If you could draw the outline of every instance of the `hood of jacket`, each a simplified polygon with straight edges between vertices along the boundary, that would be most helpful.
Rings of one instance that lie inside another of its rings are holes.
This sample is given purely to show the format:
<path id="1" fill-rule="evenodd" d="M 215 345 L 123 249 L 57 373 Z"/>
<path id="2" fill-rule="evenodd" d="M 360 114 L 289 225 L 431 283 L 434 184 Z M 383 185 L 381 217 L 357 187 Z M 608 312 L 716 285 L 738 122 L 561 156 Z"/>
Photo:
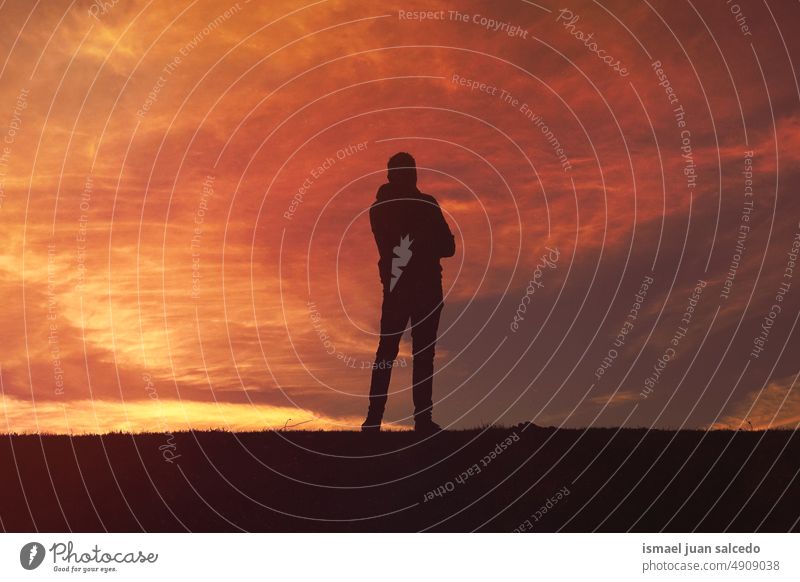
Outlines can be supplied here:
<path id="1" fill-rule="evenodd" d="M 376 199 L 378 202 L 382 202 L 396 198 L 415 197 L 420 197 L 421 193 L 416 186 L 401 186 L 391 183 L 385 183 L 379 187 L 376 195 Z"/>

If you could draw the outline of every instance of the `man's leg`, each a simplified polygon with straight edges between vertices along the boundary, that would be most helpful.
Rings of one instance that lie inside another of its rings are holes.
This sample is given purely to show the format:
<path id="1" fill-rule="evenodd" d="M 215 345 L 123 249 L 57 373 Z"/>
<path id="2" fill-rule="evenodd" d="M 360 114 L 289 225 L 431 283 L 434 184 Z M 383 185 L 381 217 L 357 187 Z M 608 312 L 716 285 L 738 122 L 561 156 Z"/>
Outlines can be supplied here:
<path id="1" fill-rule="evenodd" d="M 420 426 L 432 423 L 432 393 L 434 366 L 435 347 L 441 311 L 443 307 L 441 286 L 418 296 L 418 301 L 415 305 L 411 315 L 412 330 L 413 370 L 412 374 L 413 382 L 413 396 L 415 425 Z"/>
<path id="2" fill-rule="evenodd" d="M 393 364 L 397 357 L 401 338 L 409 318 L 407 307 L 398 297 L 384 293 L 382 308 L 380 331 L 381 334 L 372 373 L 369 401 L 369 408 L 364 427 L 379 427 L 384 413 Z"/>

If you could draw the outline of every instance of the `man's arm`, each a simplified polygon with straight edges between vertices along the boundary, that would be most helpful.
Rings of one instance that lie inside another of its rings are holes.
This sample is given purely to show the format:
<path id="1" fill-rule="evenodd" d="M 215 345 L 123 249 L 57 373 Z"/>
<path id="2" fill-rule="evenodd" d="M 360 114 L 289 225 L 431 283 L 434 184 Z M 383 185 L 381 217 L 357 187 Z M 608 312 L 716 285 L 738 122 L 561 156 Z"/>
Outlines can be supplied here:
<path id="1" fill-rule="evenodd" d="M 386 268 L 381 266 L 391 260 L 385 255 L 391 255 L 391 245 L 394 244 L 389 238 L 387 224 L 388 217 L 386 211 L 386 204 L 372 205 L 369 211 L 370 224 L 379 254 L 379 274 L 381 282 L 384 286 L 389 284 L 388 271 Z"/>
<path id="2" fill-rule="evenodd" d="M 388 218 L 386 210 L 387 204 L 371 205 L 369 213 L 371 229 L 381 258 L 384 258 L 387 253 L 391 254 L 390 248 L 394 244 L 389 238 Z"/>
<path id="3" fill-rule="evenodd" d="M 435 240 L 437 254 L 442 258 L 451 257 L 455 254 L 455 242 L 454 237 L 444 216 L 438 202 L 434 200 L 435 206 Z"/>

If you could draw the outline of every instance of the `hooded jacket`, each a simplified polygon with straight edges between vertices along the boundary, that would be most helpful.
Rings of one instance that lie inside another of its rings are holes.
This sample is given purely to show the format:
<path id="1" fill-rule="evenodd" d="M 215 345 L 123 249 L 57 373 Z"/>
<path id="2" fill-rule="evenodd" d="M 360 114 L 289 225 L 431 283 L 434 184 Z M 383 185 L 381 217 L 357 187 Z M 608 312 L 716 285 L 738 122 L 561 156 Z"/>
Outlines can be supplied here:
<path id="1" fill-rule="evenodd" d="M 370 223 L 380 256 L 378 264 L 381 281 L 385 291 L 391 292 L 398 287 L 403 288 L 433 285 L 441 285 L 441 258 L 454 256 L 455 250 L 454 238 L 435 198 L 418 190 L 415 185 L 401 185 L 390 182 L 379 187 L 374 204 L 370 208 Z"/>

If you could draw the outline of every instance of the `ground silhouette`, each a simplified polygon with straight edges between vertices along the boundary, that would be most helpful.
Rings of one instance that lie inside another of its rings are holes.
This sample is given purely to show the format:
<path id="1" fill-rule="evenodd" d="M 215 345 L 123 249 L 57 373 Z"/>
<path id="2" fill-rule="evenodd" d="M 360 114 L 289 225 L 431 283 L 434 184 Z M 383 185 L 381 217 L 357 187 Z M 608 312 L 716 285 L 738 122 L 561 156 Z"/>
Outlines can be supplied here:
<path id="1" fill-rule="evenodd" d="M 798 475 L 800 468 L 800 440 L 794 431 L 651 431 L 635 429 L 560 430 L 523 424 L 515 427 L 439 433 L 420 445 L 420 437 L 411 432 L 356 433 L 299 431 L 234 433 L 219 431 L 127 435 L 67 436 L 12 435 L 0 437 L 0 472 L 3 480 L 0 498 L 0 524 L 5 531 L 394 531 L 695 531 L 785 531 L 796 529 L 800 513 Z"/>

